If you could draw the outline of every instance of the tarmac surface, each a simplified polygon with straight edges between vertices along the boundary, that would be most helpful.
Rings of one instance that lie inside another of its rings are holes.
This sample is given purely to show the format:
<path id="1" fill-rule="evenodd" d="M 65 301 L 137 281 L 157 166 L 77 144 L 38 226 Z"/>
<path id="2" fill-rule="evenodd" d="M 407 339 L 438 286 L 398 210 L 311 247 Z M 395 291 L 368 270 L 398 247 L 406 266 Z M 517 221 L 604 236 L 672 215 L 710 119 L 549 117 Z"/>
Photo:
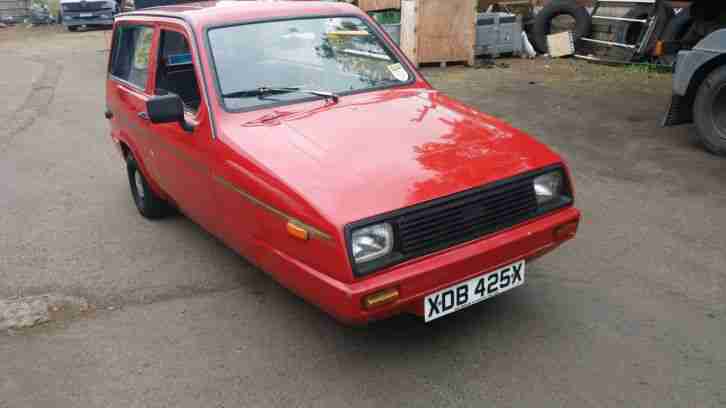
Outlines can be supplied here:
<path id="1" fill-rule="evenodd" d="M 500 116 L 553 147 L 567 158 L 576 179 L 577 204 L 584 214 L 578 239 L 529 266 L 524 287 L 429 324 L 407 315 L 364 328 L 346 328 L 290 293 L 186 218 L 178 216 L 155 223 L 142 219 L 132 204 L 123 164 L 110 142 L 103 114 L 108 31 L 69 33 L 50 28 L 0 30 L 0 182 L 0 299 L 53 292 L 86 298 L 94 306 L 90 311 L 29 329 L 0 334 L 0 407 L 97 407 L 350 406 L 726 407 L 726 160 L 709 155 L 699 146 L 693 126 L 662 130 L 658 125 L 669 101 L 670 76 L 564 60 L 509 60 L 491 69 L 456 67 L 424 71 L 436 87 L 486 112 Z"/>

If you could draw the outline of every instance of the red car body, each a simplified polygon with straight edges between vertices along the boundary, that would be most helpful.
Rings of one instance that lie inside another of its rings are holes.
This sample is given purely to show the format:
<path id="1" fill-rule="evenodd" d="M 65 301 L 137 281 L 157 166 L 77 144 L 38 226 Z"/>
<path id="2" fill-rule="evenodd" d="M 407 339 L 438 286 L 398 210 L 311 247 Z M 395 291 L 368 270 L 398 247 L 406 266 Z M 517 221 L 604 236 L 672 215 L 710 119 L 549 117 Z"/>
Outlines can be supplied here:
<path id="1" fill-rule="evenodd" d="M 367 15 L 355 7 L 340 3 L 225 2 L 165 7 L 129 13 L 116 17 L 115 30 L 123 24 L 140 23 L 155 28 L 150 65 L 155 66 L 159 27 L 177 30 L 190 41 L 202 98 L 198 114 L 186 118 L 196 126 L 190 134 L 174 123 L 153 124 L 144 118 L 145 104 L 153 95 L 154 69 L 143 88 L 134 87 L 109 75 L 107 83 L 107 115 L 111 123 L 111 137 L 125 158 L 133 156 L 150 189 L 293 291 L 345 323 L 360 324 L 405 312 L 423 314 L 423 296 L 518 260 L 532 260 L 574 237 L 581 213 L 571 204 L 487 234 L 385 267 L 365 276 L 357 277 L 348 250 L 347 229 L 356 222 L 441 200 L 554 166 L 565 173 L 568 191 L 573 192 L 568 171 L 561 158 L 541 143 L 497 119 L 454 100 L 433 89 L 384 33 L 379 33 L 416 78 L 405 86 L 344 96 L 337 104 L 317 99 L 279 108 L 230 113 L 221 105 L 205 40 L 205 28 L 215 25 L 313 15 L 320 16 L 354 15 L 378 27 Z M 384 304 L 366 308 L 365 297 L 391 288 L 397 294 Z"/>

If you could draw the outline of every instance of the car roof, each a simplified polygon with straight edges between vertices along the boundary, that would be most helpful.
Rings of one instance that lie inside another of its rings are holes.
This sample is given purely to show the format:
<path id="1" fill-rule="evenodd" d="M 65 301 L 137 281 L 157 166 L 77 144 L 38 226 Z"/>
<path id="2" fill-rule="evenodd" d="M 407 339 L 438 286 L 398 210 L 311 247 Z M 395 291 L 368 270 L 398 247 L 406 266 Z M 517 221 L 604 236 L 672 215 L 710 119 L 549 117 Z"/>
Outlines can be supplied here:
<path id="1" fill-rule="evenodd" d="M 198 26 L 210 26 L 247 21 L 279 19 L 320 15 L 363 14 L 357 7 L 341 2 L 306 1 L 244 0 L 238 1 L 223 0 L 188 3 L 168 6 L 153 7 L 121 14 L 117 17 L 122 18 L 138 16 L 181 17 L 193 25 Z"/>

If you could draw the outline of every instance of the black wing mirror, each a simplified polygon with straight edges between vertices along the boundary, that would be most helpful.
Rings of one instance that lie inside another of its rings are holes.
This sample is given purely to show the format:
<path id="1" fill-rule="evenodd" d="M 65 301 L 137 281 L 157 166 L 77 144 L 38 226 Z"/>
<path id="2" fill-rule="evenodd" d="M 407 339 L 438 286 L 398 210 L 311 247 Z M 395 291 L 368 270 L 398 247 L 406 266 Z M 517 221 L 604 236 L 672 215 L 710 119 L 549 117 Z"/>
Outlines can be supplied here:
<path id="1" fill-rule="evenodd" d="M 186 121 L 184 114 L 184 107 L 181 98 L 175 94 L 168 94 L 166 95 L 158 95 L 153 97 L 146 102 L 146 106 L 149 119 L 153 124 L 178 122 L 184 130 L 190 132 L 194 130 L 194 126 Z"/>

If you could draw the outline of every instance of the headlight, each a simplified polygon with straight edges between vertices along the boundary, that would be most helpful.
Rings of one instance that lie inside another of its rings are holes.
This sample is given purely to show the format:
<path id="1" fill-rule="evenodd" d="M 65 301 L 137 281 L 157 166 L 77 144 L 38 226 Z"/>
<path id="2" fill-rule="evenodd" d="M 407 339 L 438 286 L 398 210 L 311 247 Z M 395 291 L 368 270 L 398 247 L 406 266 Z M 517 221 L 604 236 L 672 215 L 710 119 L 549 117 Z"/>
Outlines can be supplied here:
<path id="1" fill-rule="evenodd" d="M 547 173 L 537 177 L 534 180 L 534 186 L 538 205 L 546 204 L 560 197 L 562 192 L 563 184 L 563 177 L 561 171 L 556 171 Z"/>
<path id="2" fill-rule="evenodd" d="M 386 223 L 382 223 L 354 230 L 351 235 L 351 246 L 353 258 L 356 264 L 362 263 L 377 259 L 387 255 L 392 252 L 393 244 L 393 230 L 390 224 Z"/>

